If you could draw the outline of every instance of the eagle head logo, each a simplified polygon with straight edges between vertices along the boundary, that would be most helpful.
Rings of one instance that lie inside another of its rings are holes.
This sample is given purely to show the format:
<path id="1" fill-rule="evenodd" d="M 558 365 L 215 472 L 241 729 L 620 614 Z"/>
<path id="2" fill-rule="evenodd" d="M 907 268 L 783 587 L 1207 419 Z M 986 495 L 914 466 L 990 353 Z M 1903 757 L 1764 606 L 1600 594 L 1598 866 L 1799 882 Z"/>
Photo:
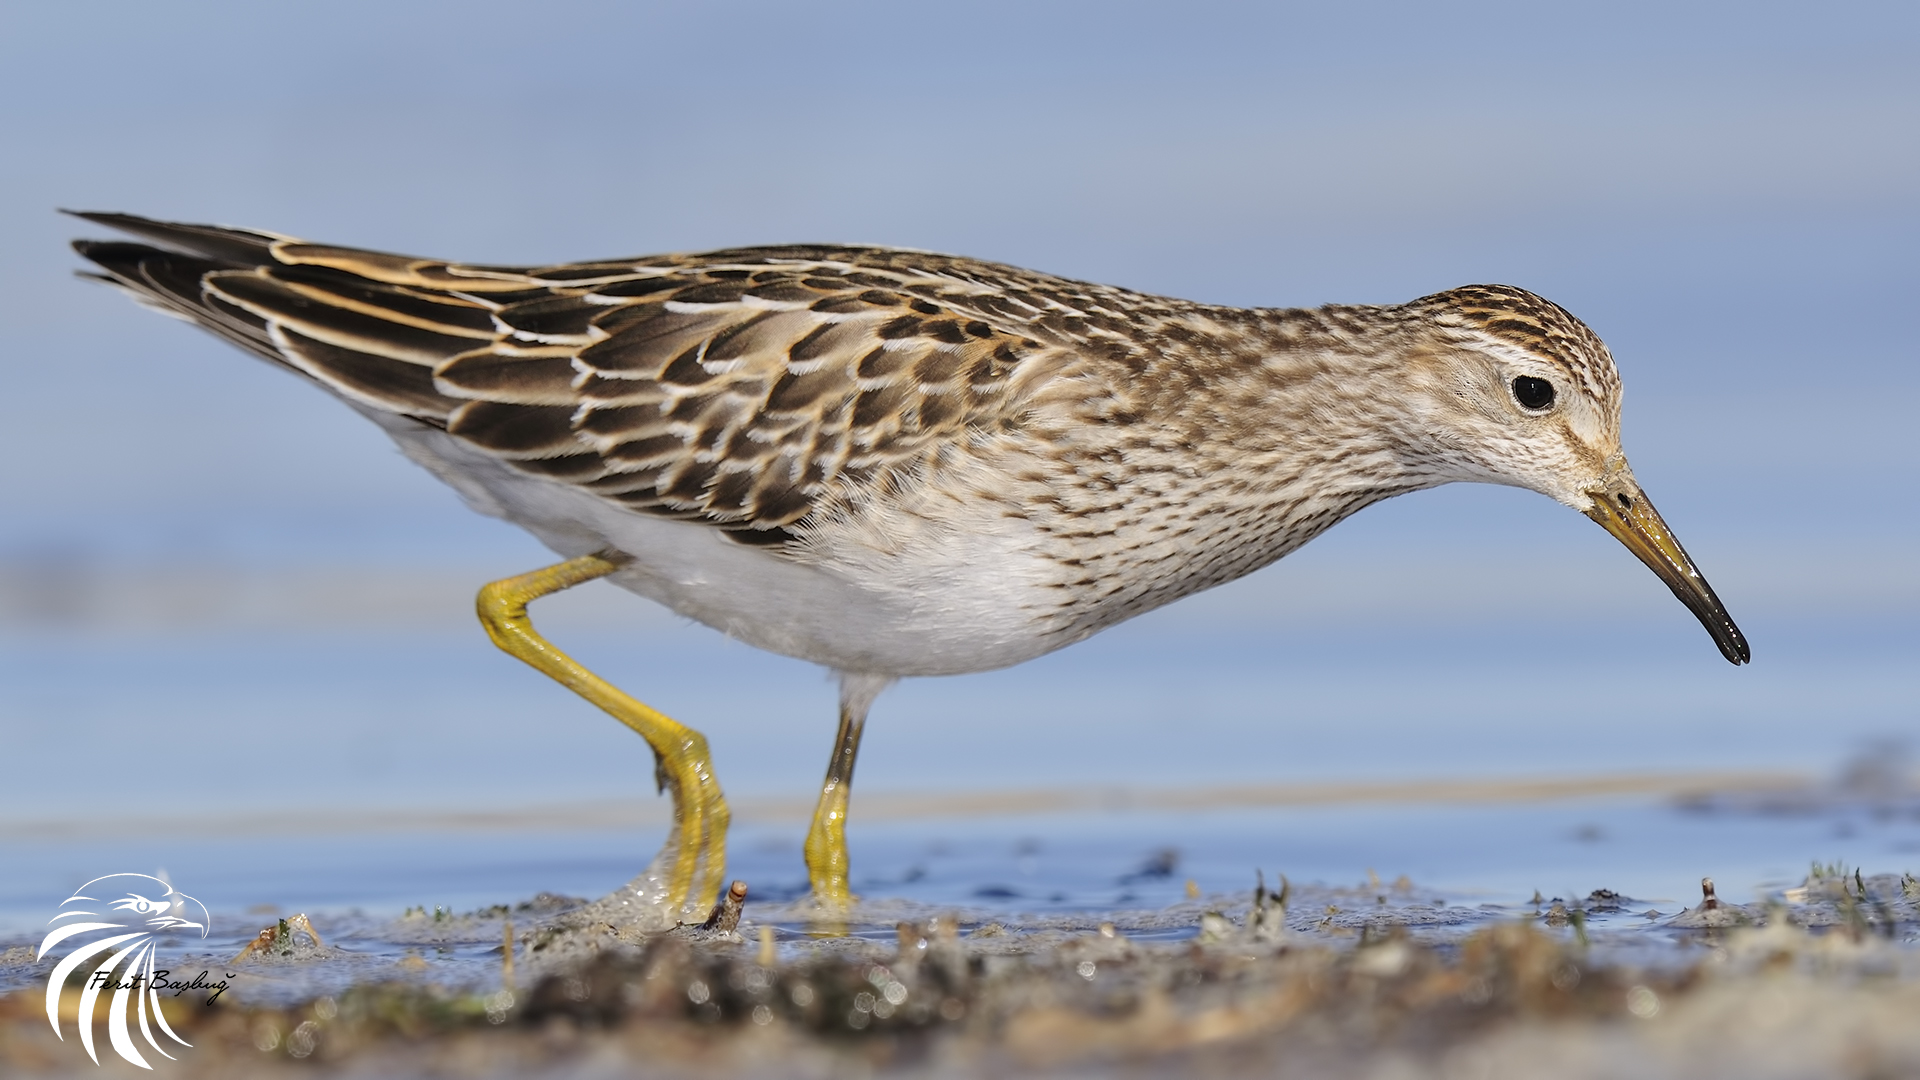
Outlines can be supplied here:
<path id="1" fill-rule="evenodd" d="M 111 1046 L 123 1059 L 142 1068 L 152 1069 L 134 1044 L 129 1006 L 134 1004 L 139 1031 L 154 1051 L 171 1060 L 154 1035 L 154 1025 L 180 1045 L 191 1046 L 170 1028 L 160 1008 L 154 968 L 156 936 L 168 932 L 195 932 L 206 938 L 210 920 L 204 905 L 159 878 L 141 874 L 113 874 L 83 884 L 50 921 L 55 926 L 40 944 L 39 957 L 44 958 L 63 948 L 69 950 L 50 974 L 46 1000 L 48 1017 L 57 1036 L 64 1040 L 59 1010 L 62 989 L 73 972 L 100 955 L 110 953 L 93 968 L 80 992 L 76 1025 L 84 1048 L 97 1065 L 92 1022 L 98 997 L 104 989 L 111 991 L 107 1025 Z M 112 917 L 123 921 L 69 921 Z"/>

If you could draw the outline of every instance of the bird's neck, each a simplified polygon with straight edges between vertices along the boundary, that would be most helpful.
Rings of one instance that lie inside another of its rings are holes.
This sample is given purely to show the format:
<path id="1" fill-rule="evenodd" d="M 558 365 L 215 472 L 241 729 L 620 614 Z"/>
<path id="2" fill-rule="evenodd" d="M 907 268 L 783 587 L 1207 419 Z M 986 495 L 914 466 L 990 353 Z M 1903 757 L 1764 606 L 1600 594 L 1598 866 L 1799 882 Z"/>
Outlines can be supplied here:
<path id="1" fill-rule="evenodd" d="M 1314 311 L 1254 312 L 1186 367 L 1127 387 L 1137 421 L 1097 427 L 1110 446 L 1086 446 L 1087 427 L 1077 432 L 1086 449 L 1078 468 L 1052 485 L 1057 513 L 1043 508 L 1032 519 L 1050 529 L 1057 515 L 1076 531 L 1075 557 L 1109 575 L 1117 590 L 1110 610 L 1084 612 L 1086 631 L 1249 573 L 1290 553 L 1344 518 L 1376 501 L 1453 480 L 1421 443 L 1417 424 L 1407 417 L 1407 381 L 1414 358 L 1384 309 L 1319 309 Z M 1152 571 L 1117 573 L 1125 567 L 1145 565 Z"/>
<path id="2" fill-rule="evenodd" d="M 1432 364 L 1424 339 L 1400 318 L 1398 307 L 1331 307 L 1253 311 L 1253 342 L 1235 341 L 1222 364 L 1162 404 L 1164 418 L 1185 444 L 1201 449 L 1214 468 L 1221 494 L 1234 497 L 1242 512 L 1267 519 L 1298 540 L 1285 545 L 1276 558 L 1348 515 L 1383 498 L 1456 480 L 1442 450 L 1433 446 L 1423 405 L 1434 394 Z"/>

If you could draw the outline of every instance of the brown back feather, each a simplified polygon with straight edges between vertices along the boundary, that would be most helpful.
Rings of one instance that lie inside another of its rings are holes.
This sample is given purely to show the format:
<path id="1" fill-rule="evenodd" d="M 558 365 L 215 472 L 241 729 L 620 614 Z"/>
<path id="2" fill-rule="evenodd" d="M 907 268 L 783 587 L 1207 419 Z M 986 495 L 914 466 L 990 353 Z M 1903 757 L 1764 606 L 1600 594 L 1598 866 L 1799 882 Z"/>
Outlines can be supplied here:
<path id="1" fill-rule="evenodd" d="M 574 485 L 635 510 L 775 535 L 809 515 L 825 492 L 924 462 L 957 433 L 1016 426 L 1031 390 L 1070 358 L 1057 343 L 1062 334 L 1099 335 L 1084 312 L 1057 294 L 1068 285 L 1086 301 L 1101 289 L 987 264 L 883 248 L 777 247 L 535 268 L 470 266 L 320 245 L 259 233 L 109 215 L 83 215 L 185 251 L 136 244 L 80 242 L 77 249 L 142 298 L 187 317 L 264 357 L 292 367 L 356 403 L 433 424 L 525 471 Z"/>

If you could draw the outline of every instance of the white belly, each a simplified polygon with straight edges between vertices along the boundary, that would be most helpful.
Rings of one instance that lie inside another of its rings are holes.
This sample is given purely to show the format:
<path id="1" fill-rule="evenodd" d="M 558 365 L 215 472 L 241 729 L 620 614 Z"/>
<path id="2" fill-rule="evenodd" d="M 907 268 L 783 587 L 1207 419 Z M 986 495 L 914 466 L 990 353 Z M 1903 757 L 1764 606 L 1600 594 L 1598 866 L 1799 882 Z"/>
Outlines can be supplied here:
<path id="1" fill-rule="evenodd" d="M 1034 552 L 1025 522 L 991 514 L 965 524 L 908 518 L 880 539 L 856 529 L 824 530 L 807 562 L 729 540 L 716 528 L 628 511 L 584 491 L 518 471 L 436 430 L 400 418 L 370 413 L 410 457 L 453 487 L 477 511 L 515 522 L 565 558 L 614 549 L 634 557 L 633 565 L 609 580 L 756 647 L 829 666 L 839 671 L 894 676 L 957 674 L 1012 665 L 1079 639 L 1046 632 L 1036 617 L 1055 570 Z"/>

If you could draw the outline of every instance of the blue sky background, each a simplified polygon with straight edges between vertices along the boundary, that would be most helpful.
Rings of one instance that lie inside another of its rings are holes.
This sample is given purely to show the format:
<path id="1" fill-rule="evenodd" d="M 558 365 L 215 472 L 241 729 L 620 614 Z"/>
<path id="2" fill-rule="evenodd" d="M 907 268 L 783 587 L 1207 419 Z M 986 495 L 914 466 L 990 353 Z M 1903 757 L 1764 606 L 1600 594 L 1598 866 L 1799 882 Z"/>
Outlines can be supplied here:
<path id="1" fill-rule="evenodd" d="M 641 794 L 650 764 L 631 736 L 490 648 L 469 619 L 472 588 L 547 557 L 513 528 L 470 514 L 359 417 L 295 379 L 72 277 L 66 239 L 99 231 L 52 213 L 60 205 L 254 226 L 335 242 L 485 262 L 538 262 L 779 241 L 877 242 L 945 250 L 1200 300 L 1252 305 L 1399 301 L 1471 281 L 1519 283 L 1561 302 L 1610 342 L 1627 385 L 1625 439 L 1637 473 L 1753 641 L 1754 665 L 1732 669 L 1667 590 L 1591 522 L 1534 494 L 1453 486 L 1374 507 L 1274 568 L 1015 671 L 910 684 L 881 699 L 860 768 L 862 786 L 895 789 L 1737 767 L 1826 768 L 1870 738 L 1911 733 L 1920 719 L 1915 320 L 1920 271 L 1920 17 L 1912 5 L 1086 4 L 12 4 L 0 7 L 0 589 L 0 726 L 14 758 L 43 765 L 0 797 L 0 814 L 68 814 L 71 766 L 118 762 L 233 806 L 482 804 Z M 802 796 L 818 778 L 831 732 L 831 686 L 807 666 L 757 654 L 610 592 L 584 590 L 543 616 L 554 637 L 647 699 L 709 731 L 731 789 Z M 88 796 L 94 811 L 130 810 L 141 797 L 109 786 Z"/>

